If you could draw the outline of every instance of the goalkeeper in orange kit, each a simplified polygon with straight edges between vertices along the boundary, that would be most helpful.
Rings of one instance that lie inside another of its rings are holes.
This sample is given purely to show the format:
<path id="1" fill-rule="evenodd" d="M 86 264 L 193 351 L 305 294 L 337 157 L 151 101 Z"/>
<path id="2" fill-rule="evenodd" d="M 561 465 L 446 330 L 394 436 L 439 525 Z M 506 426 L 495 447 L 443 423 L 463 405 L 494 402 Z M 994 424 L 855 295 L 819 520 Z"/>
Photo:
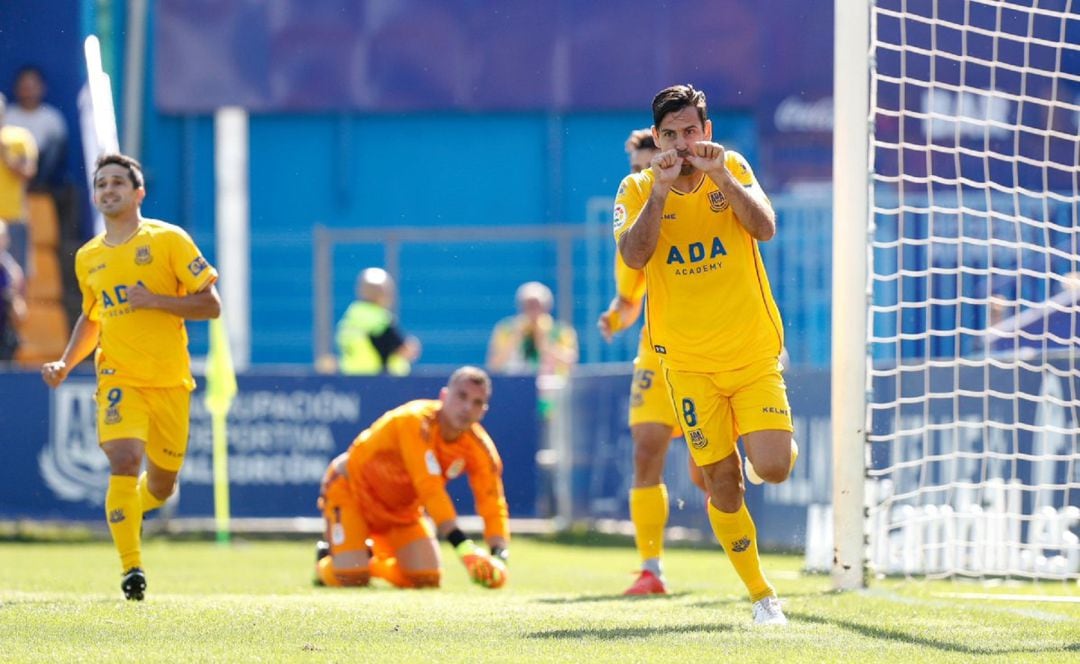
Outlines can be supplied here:
<path id="1" fill-rule="evenodd" d="M 325 518 L 326 542 L 320 542 L 316 571 L 316 583 L 331 586 L 367 586 L 374 575 L 402 588 L 439 587 L 443 569 L 436 535 L 450 541 L 474 583 L 493 589 L 506 584 L 509 539 L 508 512 L 501 476 L 502 463 L 495 446 L 479 422 L 487 410 L 491 392 L 491 378 L 480 368 L 465 366 L 454 372 L 436 400 L 413 400 L 386 413 L 354 440 L 349 449 L 331 462 L 322 483 L 319 506 Z M 445 483 L 463 474 L 467 475 L 475 498 L 476 510 L 484 520 L 485 551 L 464 535 L 458 525 L 456 513 Z"/>

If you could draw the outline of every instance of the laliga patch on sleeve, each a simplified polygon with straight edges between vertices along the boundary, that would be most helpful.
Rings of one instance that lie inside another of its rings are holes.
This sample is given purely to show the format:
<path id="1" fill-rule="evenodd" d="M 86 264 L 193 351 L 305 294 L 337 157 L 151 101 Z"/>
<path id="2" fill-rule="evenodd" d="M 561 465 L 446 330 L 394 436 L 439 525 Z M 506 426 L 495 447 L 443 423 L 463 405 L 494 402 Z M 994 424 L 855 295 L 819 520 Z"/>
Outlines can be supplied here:
<path id="1" fill-rule="evenodd" d="M 188 267 L 189 270 L 193 276 L 197 276 L 208 267 L 207 261 L 201 256 L 199 256 L 190 263 Z"/>
<path id="2" fill-rule="evenodd" d="M 432 450 L 428 450 L 425 455 L 425 462 L 428 470 L 431 475 L 441 475 L 442 471 L 441 467 L 433 451 Z"/>
<path id="3" fill-rule="evenodd" d="M 625 223 L 627 219 L 627 212 L 625 207 L 622 203 L 614 205 L 613 216 L 614 230 L 620 229 Z"/>

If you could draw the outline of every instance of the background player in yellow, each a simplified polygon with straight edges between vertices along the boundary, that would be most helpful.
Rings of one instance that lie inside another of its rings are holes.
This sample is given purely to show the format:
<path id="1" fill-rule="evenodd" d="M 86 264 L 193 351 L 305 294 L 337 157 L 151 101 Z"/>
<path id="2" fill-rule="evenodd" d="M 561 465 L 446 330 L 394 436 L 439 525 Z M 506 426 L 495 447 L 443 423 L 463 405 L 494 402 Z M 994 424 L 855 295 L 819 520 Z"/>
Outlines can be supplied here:
<path id="1" fill-rule="evenodd" d="M 144 512 L 160 507 L 172 493 L 185 456 L 188 439 L 190 394 L 194 387 L 184 321 L 217 318 L 222 307 L 214 285 L 218 276 L 185 231 L 169 223 L 141 216 L 140 206 L 146 193 L 141 165 L 126 155 L 108 154 L 97 160 L 93 181 L 93 201 L 105 219 L 105 232 L 88 241 L 75 255 L 76 272 L 83 298 L 82 309 L 62 357 L 41 367 L 44 381 L 54 388 L 64 381 L 71 369 L 95 350 L 97 421 L 100 444 L 109 461 L 111 473 L 105 503 L 107 521 L 121 561 L 123 591 L 127 599 L 142 601 L 147 583 L 141 559 L 141 527 Z M 145 456 L 147 470 L 140 474 Z"/>
<path id="2" fill-rule="evenodd" d="M 643 329 L 640 338 L 630 393 L 629 422 L 633 444 L 634 473 L 632 487 L 629 494 L 629 512 L 635 531 L 635 544 L 642 562 L 642 568 L 636 580 L 624 593 L 628 595 L 667 594 L 662 564 L 664 530 L 669 516 L 669 502 L 667 488 L 663 481 L 666 454 L 672 438 L 682 435 L 660 369 L 659 358 L 647 341 L 647 335 Z M 616 253 L 615 267 L 616 295 L 609 307 L 599 318 L 598 326 L 605 339 L 633 324 L 640 314 L 645 293 L 645 276 L 643 271 L 629 268 Z M 659 151 L 648 128 L 633 131 L 625 143 L 632 173 L 638 173 L 649 167 L 652 158 Z M 704 490 L 701 471 L 691 460 L 689 465 L 693 482 Z"/>
<path id="3" fill-rule="evenodd" d="M 710 496 L 707 509 L 713 530 L 750 594 L 755 623 L 783 625 L 787 622 L 775 592 L 763 574 L 757 548 L 756 529 L 743 500 L 745 490 L 737 441 L 741 435 L 747 456 L 761 478 L 771 483 L 786 480 L 796 456 L 791 415 L 779 361 L 783 346 L 783 329 L 757 244 L 776 235 L 775 213 L 744 158 L 714 142 L 704 94 L 685 84 L 661 90 L 653 99 L 653 136 L 660 150 L 647 170 L 627 176 L 621 183 L 613 212 L 614 232 L 621 256 L 630 268 L 645 268 L 648 341 L 660 357 L 671 398 L 695 462 L 701 467 Z"/>
<path id="4" fill-rule="evenodd" d="M 487 411 L 492 388 L 489 376 L 480 368 L 466 366 L 454 371 L 437 399 L 413 400 L 384 414 L 354 440 L 349 449 L 331 462 L 323 481 L 318 504 L 325 518 L 327 540 L 318 544 L 316 582 L 331 586 L 367 586 L 374 575 L 402 588 L 439 587 L 443 570 L 436 533 L 453 545 L 473 581 L 490 589 L 502 586 L 507 578 L 505 565 L 509 541 L 508 510 L 502 482 L 502 462 L 492 441 L 479 422 Z M 478 548 L 458 527 L 457 514 L 445 484 L 462 475 L 467 477 L 474 496 L 476 511 L 484 519 L 484 535 L 491 554 Z M 424 513 L 435 523 L 434 531 Z"/>

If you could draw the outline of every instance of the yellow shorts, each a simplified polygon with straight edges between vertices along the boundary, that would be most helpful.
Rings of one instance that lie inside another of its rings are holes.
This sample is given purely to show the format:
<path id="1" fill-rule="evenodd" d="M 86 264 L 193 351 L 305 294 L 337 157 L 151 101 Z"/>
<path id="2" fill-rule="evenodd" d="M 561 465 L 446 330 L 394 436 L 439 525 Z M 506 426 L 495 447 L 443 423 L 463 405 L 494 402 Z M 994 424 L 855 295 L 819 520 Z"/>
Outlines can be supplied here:
<path id="1" fill-rule="evenodd" d="M 629 426 L 646 423 L 657 423 L 669 426 L 673 429 L 673 438 L 681 435 L 678 421 L 671 405 L 671 398 L 661 370 L 659 356 L 651 347 L 644 343 L 639 346 L 638 354 L 634 361 L 634 370 L 630 395 Z"/>
<path id="2" fill-rule="evenodd" d="M 332 554 L 366 550 L 370 538 L 377 554 L 385 557 L 418 539 L 435 539 L 435 532 L 428 520 L 418 516 L 416 522 L 392 526 L 380 531 L 373 531 L 363 513 L 362 506 L 352 490 L 347 477 L 340 475 L 331 465 L 323 479 L 318 505 L 323 513 L 326 529 L 326 540 L 330 545 Z"/>
<path id="3" fill-rule="evenodd" d="M 766 358 L 734 371 L 711 373 L 694 373 L 665 368 L 665 376 L 670 386 L 674 406 L 681 420 L 690 452 L 696 464 L 702 466 L 720 461 L 734 452 L 738 437 L 755 431 L 766 430 L 793 431 L 793 424 L 782 373 L 776 358 Z"/>
<path id="4" fill-rule="evenodd" d="M 98 436 L 100 443 L 123 438 L 132 438 L 144 441 L 147 456 L 157 466 L 167 471 L 178 472 L 182 467 L 188 443 L 190 420 L 190 391 L 185 387 L 151 388 L 131 387 L 109 381 L 99 381 L 96 395 Z"/>

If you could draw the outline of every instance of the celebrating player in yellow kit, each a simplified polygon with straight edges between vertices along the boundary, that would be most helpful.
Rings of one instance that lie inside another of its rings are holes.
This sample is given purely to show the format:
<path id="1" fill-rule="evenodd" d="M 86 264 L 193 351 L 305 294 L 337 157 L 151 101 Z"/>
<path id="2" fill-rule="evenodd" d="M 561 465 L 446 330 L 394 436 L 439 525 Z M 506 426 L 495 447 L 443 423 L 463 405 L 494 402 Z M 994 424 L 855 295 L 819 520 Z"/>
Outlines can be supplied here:
<path id="1" fill-rule="evenodd" d="M 667 588 L 662 568 L 663 538 L 669 514 L 667 486 L 663 483 L 665 459 L 672 437 L 682 435 L 663 380 L 658 356 L 649 343 L 647 333 L 643 329 L 639 342 L 630 394 L 629 422 L 633 444 L 634 475 L 629 498 L 630 517 L 635 529 L 635 543 L 643 564 L 638 577 L 624 595 L 667 594 Z M 605 339 L 633 324 L 640 314 L 645 293 L 645 276 L 643 271 L 629 268 L 617 254 L 615 264 L 616 296 L 597 323 Z M 650 166 L 651 160 L 658 150 L 649 129 L 640 129 L 632 132 L 626 143 L 632 173 L 639 173 Z M 694 483 L 704 489 L 700 468 L 690 462 L 690 472 Z"/>
<path id="2" fill-rule="evenodd" d="M 653 98 L 653 136 L 660 150 L 649 168 L 622 180 L 614 209 L 614 232 L 621 256 L 630 268 L 644 269 L 646 276 L 646 308 L 648 341 L 659 356 L 674 407 L 696 464 L 702 468 L 709 495 L 708 514 L 713 531 L 749 592 L 756 624 L 786 624 L 787 620 L 760 564 L 755 525 L 745 505 L 741 458 L 735 446 L 739 437 L 759 477 L 774 484 L 787 479 L 796 456 L 791 415 L 779 362 L 783 346 L 783 328 L 757 244 L 776 234 L 775 213 L 744 158 L 714 142 L 704 94 L 686 84 L 664 89 Z"/>
<path id="3" fill-rule="evenodd" d="M 450 541 L 473 582 L 488 588 L 499 588 L 508 580 L 506 567 L 509 539 L 509 514 L 502 481 L 502 463 L 493 442 L 480 423 L 488 408 L 491 391 L 490 377 L 480 368 L 465 365 L 453 373 L 437 399 L 414 400 L 385 413 L 354 440 L 349 449 L 331 462 L 322 484 L 319 505 L 325 520 L 327 541 L 318 543 L 316 577 L 318 584 L 330 586 L 368 586 L 373 575 L 401 588 L 438 588 L 443 574 L 436 533 Z M 462 475 L 468 478 L 477 512 L 484 520 L 484 535 L 489 551 L 477 547 L 458 527 L 457 513 L 446 489 L 446 483 Z M 434 531 L 424 513 L 435 523 Z"/>
<path id="4" fill-rule="evenodd" d="M 97 425 L 100 444 L 109 461 L 111 474 L 105 500 L 107 522 L 121 560 L 122 589 L 127 600 L 143 600 L 147 583 L 141 560 L 141 527 L 144 512 L 157 508 L 173 493 L 188 443 L 190 394 L 195 385 L 190 369 L 185 320 L 203 320 L 219 317 L 221 302 L 214 286 L 218 272 L 208 264 L 188 234 L 178 227 L 159 220 L 141 217 L 140 205 L 146 194 L 141 164 L 126 155 L 107 154 L 97 160 L 93 181 L 93 200 L 105 221 L 106 231 L 87 242 L 76 254 L 75 267 L 83 299 L 82 310 L 62 357 L 41 367 L 44 381 L 54 388 L 64 381 L 70 370 L 96 349 L 95 364 L 97 379 Z M 140 474 L 145 456 L 147 469 Z"/>

